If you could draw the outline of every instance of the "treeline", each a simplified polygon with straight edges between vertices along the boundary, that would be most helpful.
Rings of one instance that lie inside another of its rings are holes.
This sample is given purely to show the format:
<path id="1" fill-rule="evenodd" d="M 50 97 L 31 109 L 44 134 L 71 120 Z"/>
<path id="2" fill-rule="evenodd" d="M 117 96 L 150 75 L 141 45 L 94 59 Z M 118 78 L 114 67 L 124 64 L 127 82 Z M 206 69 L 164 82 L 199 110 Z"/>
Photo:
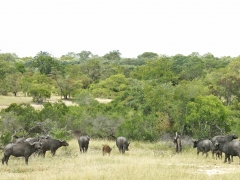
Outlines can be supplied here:
<path id="1" fill-rule="evenodd" d="M 12 104 L 7 108 L 1 111 L 0 131 L 2 140 L 8 139 L 15 130 L 21 128 L 27 131 L 38 124 L 42 125 L 46 133 L 50 133 L 58 138 L 75 134 L 87 134 L 93 137 L 106 138 L 110 135 L 123 135 L 131 139 L 138 140 L 155 141 L 164 133 L 171 133 L 178 132 L 182 135 L 187 135 L 199 138 L 205 138 L 212 137 L 217 134 L 238 133 L 240 126 L 239 122 L 240 96 L 240 57 L 224 57 L 218 58 L 209 53 L 202 55 L 195 53 L 186 56 L 179 54 L 172 56 L 159 55 L 152 52 L 146 52 L 135 58 L 122 58 L 119 50 L 113 50 L 101 57 L 93 54 L 89 51 L 83 51 L 79 53 L 69 53 L 59 58 L 55 58 L 47 52 L 40 52 L 34 57 L 18 58 L 16 54 L 4 53 L 0 54 L 0 94 L 5 95 L 23 93 L 27 96 L 33 97 L 33 102 L 43 103 L 44 109 L 36 110 L 28 104 Z M 58 95 L 65 99 L 70 99 L 80 106 L 67 106 L 61 101 L 52 104 L 45 101 L 53 95 Z M 112 102 L 103 105 L 93 98 L 112 98 Z"/>

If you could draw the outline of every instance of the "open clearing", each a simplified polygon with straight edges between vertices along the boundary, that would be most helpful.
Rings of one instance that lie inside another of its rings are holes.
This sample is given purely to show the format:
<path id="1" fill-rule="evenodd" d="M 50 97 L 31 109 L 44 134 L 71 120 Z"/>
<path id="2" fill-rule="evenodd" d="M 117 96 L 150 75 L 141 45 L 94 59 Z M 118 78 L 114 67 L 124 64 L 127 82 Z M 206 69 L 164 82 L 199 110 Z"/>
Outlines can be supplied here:
<path id="1" fill-rule="evenodd" d="M 29 103 L 36 109 L 42 109 L 43 107 L 43 105 L 41 104 L 33 103 L 32 101 L 32 97 L 16 96 L 18 97 L 10 96 L 0 96 L 0 110 L 8 107 L 11 103 L 15 103 L 19 104 L 20 103 Z M 70 100 L 61 99 L 59 96 L 52 96 L 51 98 L 46 101 L 46 102 L 50 102 L 52 103 L 56 102 L 60 100 L 66 104 L 67 106 L 76 105 L 75 103 L 74 103 Z M 101 103 L 106 103 L 111 102 L 111 99 L 98 98 L 94 98 Z"/>

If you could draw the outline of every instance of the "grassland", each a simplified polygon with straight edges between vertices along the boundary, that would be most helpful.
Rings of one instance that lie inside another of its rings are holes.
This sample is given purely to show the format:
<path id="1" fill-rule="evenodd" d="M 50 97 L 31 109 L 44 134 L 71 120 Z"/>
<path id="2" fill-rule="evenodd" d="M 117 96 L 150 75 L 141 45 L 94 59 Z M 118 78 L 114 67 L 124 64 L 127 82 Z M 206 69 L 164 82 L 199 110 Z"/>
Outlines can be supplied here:
<path id="1" fill-rule="evenodd" d="M 110 179 L 123 180 L 129 179 L 140 180 L 179 179 L 183 180 L 192 179 L 204 180 L 209 179 L 239 179 L 240 171 L 240 166 L 238 163 L 238 158 L 235 158 L 233 164 L 226 164 L 221 160 L 212 159 L 211 155 L 207 158 L 201 155 L 197 156 L 196 149 L 188 148 L 183 150 L 183 152 L 175 155 L 170 146 L 163 142 L 153 143 L 131 142 L 130 146 L 130 150 L 123 155 L 119 154 L 114 141 L 91 139 L 88 152 L 85 154 L 81 154 L 78 147 L 77 140 L 74 139 L 69 142 L 69 147 L 62 147 L 57 150 L 56 156 L 52 157 L 48 151 L 45 158 L 31 156 L 29 160 L 29 164 L 27 167 L 23 158 L 10 157 L 8 166 L 5 165 L 0 167 L 0 179 L 9 180 L 7 179 L 27 180 L 31 179 L 36 180 L 73 180 L 77 179 L 92 180 L 106 180 Z M 113 149 L 110 156 L 108 155 L 103 156 L 101 150 L 103 144 L 107 144 L 114 148 Z"/>
<path id="2" fill-rule="evenodd" d="M 232 180 L 239 179 L 240 171 L 240 167 L 238 158 L 234 157 L 234 162 L 230 164 L 223 163 L 223 159 L 221 160 L 212 159 L 211 155 L 207 158 L 201 155 L 197 156 L 196 153 L 196 149 L 189 147 L 183 146 L 183 152 L 175 155 L 172 142 L 157 142 L 153 143 L 139 142 L 131 142 L 129 149 L 124 155 L 119 154 L 114 141 L 95 139 L 91 139 L 88 152 L 85 154 L 80 154 L 76 138 L 68 142 L 70 143 L 68 147 L 63 147 L 57 150 L 56 156 L 52 157 L 48 151 L 45 158 L 32 155 L 29 160 L 29 164 L 27 167 L 23 158 L 10 157 L 8 166 L 5 165 L 0 167 L 0 179 L 3 180 L 57 180 L 77 180 L 81 179 L 88 180 L 124 180 L 128 179 L 139 180 L 157 180 L 162 179 L 169 180 L 183 180 L 194 179 L 198 180 L 215 179 L 219 180 L 232 179 Z M 8 97 L 0 96 L 0 107 L 6 107 L 13 102 L 18 103 L 24 102 L 31 103 L 31 98 L 25 97 Z M 101 149 L 104 144 L 110 145 L 113 149 L 110 156 L 108 155 L 103 156 L 101 150 Z M 4 157 L 1 151 L 0 156 Z"/>

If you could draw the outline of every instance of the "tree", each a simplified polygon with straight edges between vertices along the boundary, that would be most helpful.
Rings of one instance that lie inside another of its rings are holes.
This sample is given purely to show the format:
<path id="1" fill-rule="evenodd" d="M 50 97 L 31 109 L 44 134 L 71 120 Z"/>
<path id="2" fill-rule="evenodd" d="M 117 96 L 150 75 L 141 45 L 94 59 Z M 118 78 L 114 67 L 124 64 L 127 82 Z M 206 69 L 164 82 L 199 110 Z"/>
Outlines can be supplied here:
<path id="1" fill-rule="evenodd" d="M 38 53 L 37 56 L 34 57 L 34 62 L 33 67 L 38 68 L 39 72 L 42 74 L 43 74 L 47 75 L 51 73 L 53 67 L 60 69 L 59 64 L 53 57 L 51 57 L 49 53 L 45 52 L 42 52 L 42 51 Z"/>
<path id="2" fill-rule="evenodd" d="M 108 60 L 120 60 L 121 58 L 121 52 L 120 54 L 119 50 L 114 50 L 112 51 L 111 51 L 103 56 L 103 58 L 107 59 Z"/>
<path id="3" fill-rule="evenodd" d="M 13 96 L 17 96 L 17 94 L 21 88 L 20 86 L 22 78 L 22 74 L 18 72 L 19 73 L 7 74 L 5 84 L 6 88 L 7 86 L 8 92 L 11 92 L 15 95 Z"/>
<path id="4" fill-rule="evenodd" d="M 17 58 L 16 54 L 6 53 L 0 53 L 0 61 L 4 61 L 9 63 L 10 62 L 15 62 L 16 57 Z"/>
<path id="5" fill-rule="evenodd" d="M 98 84 L 94 84 L 90 85 L 90 89 L 95 97 L 99 97 L 112 98 L 118 96 L 126 90 L 128 85 L 128 80 L 125 76 L 121 74 L 116 74 L 118 75 L 113 75 L 108 78 L 104 80 L 99 82 Z"/>
<path id="6" fill-rule="evenodd" d="M 26 70 L 24 64 L 19 62 L 16 62 L 15 65 L 17 71 L 23 74 L 24 72 L 25 74 Z"/>
<path id="7" fill-rule="evenodd" d="M 43 103 L 44 99 L 45 101 L 46 99 L 51 97 L 51 92 L 48 88 L 36 85 L 35 84 L 32 88 L 31 86 L 31 90 L 30 88 L 28 92 L 29 92 L 29 93 L 33 98 L 33 102 L 42 103 Z"/>
<path id="8" fill-rule="evenodd" d="M 65 100 L 66 99 L 70 98 L 71 94 L 74 90 L 82 88 L 83 84 L 81 79 L 78 73 L 75 74 L 73 73 L 74 71 L 62 72 L 55 70 L 54 70 L 51 75 L 51 77 L 55 80 L 56 84 L 57 87 L 59 88 L 61 97 L 63 96 Z M 75 68 L 72 69 L 75 70 Z"/>
<path id="9" fill-rule="evenodd" d="M 77 54 L 80 58 L 82 60 L 86 60 L 92 57 L 94 55 L 89 51 L 84 51 L 86 50 L 82 51 L 81 52 Z"/>
<path id="10" fill-rule="evenodd" d="M 62 55 L 60 58 L 60 60 L 65 60 L 70 61 L 76 58 L 77 58 L 77 54 L 73 52 L 69 52 L 65 55 Z"/>
<path id="11" fill-rule="evenodd" d="M 145 52 L 142 54 L 137 56 L 139 59 L 144 58 L 148 59 L 157 58 L 158 56 L 158 54 L 157 53 L 149 52 Z"/>
<path id="12" fill-rule="evenodd" d="M 176 78 L 174 74 L 171 69 L 171 61 L 166 57 L 159 57 L 159 58 L 148 60 L 145 65 L 139 66 L 136 68 L 134 70 L 131 74 L 131 77 L 141 80 L 146 80 L 155 81 L 163 83 L 173 82 Z"/>
<path id="13" fill-rule="evenodd" d="M 210 95 L 208 96 L 201 96 L 197 97 L 194 101 L 188 103 L 187 107 L 186 124 L 188 128 L 189 133 L 191 133 L 194 137 L 201 138 L 207 138 L 212 137 L 217 134 L 224 134 L 230 131 L 230 126 L 231 121 L 228 119 L 229 111 L 216 96 Z"/>
<path id="14" fill-rule="evenodd" d="M 88 77 L 92 79 L 94 81 L 100 80 L 99 79 L 101 75 L 100 71 L 101 69 L 100 63 L 99 59 L 91 59 L 86 62 L 80 65 L 80 69 L 82 73 L 88 75 Z"/>
<path id="15" fill-rule="evenodd" d="M 204 74 L 205 65 L 200 56 L 198 53 L 193 53 L 188 56 L 184 56 L 180 54 L 171 57 L 172 65 L 172 71 L 179 76 L 179 80 L 191 80 L 201 77 L 206 74 Z"/>

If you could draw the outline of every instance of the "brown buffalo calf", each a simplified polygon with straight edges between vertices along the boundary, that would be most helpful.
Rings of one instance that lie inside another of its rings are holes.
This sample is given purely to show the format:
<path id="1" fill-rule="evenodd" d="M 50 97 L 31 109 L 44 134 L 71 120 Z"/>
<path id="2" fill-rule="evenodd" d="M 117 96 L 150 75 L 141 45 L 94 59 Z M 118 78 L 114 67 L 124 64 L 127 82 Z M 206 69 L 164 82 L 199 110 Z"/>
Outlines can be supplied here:
<path id="1" fill-rule="evenodd" d="M 108 154 L 110 155 L 112 148 L 111 149 L 108 145 L 104 145 L 102 149 L 103 157 L 106 153 L 110 153 Z"/>

